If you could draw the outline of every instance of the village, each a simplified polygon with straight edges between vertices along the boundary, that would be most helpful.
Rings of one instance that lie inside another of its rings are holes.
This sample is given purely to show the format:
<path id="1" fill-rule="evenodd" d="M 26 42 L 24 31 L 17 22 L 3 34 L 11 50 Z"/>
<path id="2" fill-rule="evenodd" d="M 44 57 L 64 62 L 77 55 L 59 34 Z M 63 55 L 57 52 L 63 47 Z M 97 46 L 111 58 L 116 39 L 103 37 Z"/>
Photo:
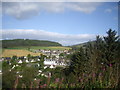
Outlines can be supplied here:
<path id="1" fill-rule="evenodd" d="M 46 65 L 53 66 L 51 65 L 58 66 L 64 66 L 68 65 L 69 61 L 70 60 L 66 60 L 66 56 L 72 53 L 70 51 L 65 49 L 66 50 L 49 50 L 51 49 L 48 50 L 41 49 L 32 51 L 33 52 L 37 53 L 35 52 L 39 53 L 38 52 L 44 55 L 45 56 L 44 59 L 44 65 Z M 42 56 L 31 56 L 31 58 L 29 58 L 29 54 L 28 56 L 24 56 L 18 57 L 14 60 L 18 61 L 16 62 L 20 64 L 24 62 L 29 63 L 40 61 L 40 57 Z M 10 61 L 12 58 L 13 57 L 2 57 L 0 61 Z"/>
<path id="2" fill-rule="evenodd" d="M 40 68 L 38 71 L 38 75 L 42 75 L 43 76 L 48 77 L 49 74 L 47 73 L 46 75 L 44 71 L 44 73 L 41 73 L 46 69 L 48 68 L 53 69 L 57 67 L 61 67 L 65 68 L 65 67 L 70 65 L 70 60 L 65 57 L 71 53 L 69 50 L 48 50 L 38 49 L 40 50 L 36 50 L 32 51 L 36 53 L 37 52 L 41 53 L 41 55 L 39 56 L 31 56 L 30 54 L 27 56 L 23 56 L 19 57 L 15 56 L 11 57 L 2 57 L 1 60 L 2 61 L 6 62 L 11 68 L 9 70 L 10 72 L 15 69 L 22 68 L 22 65 L 26 64 L 26 66 L 31 67 L 31 66 L 39 68 L 37 67 L 41 67 Z M 19 75 L 20 79 L 22 76 L 23 75 Z M 15 72 L 17 73 L 21 72 L 19 71 Z M 42 69 L 43 67 L 43 71 Z"/>
<path id="3" fill-rule="evenodd" d="M 38 49 L 40 50 L 36 50 L 33 52 L 39 52 L 45 55 L 46 57 L 44 59 L 44 65 L 50 65 L 59 66 L 57 65 L 66 66 L 67 64 L 68 62 L 69 64 L 69 60 L 65 60 L 67 59 L 65 57 L 70 54 L 72 53 L 70 51 L 65 49 L 66 50 L 52 50 L 48 49 L 50 50 Z"/>

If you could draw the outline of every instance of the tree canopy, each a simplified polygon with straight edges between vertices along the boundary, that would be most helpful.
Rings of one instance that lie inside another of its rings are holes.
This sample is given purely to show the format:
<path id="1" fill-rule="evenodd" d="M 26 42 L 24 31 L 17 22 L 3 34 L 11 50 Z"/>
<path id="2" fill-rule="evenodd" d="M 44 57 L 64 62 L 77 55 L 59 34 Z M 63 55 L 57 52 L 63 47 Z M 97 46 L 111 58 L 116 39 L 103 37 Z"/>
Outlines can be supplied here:
<path id="1" fill-rule="evenodd" d="M 62 46 L 62 45 L 56 42 L 49 41 L 39 40 L 34 40 L 24 39 L 26 40 L 22 39 L 16 39 L 12 40 L 3 40 L 1 41 L 2 43 L 3 48 L 12 47 L 25 46 Z"/>

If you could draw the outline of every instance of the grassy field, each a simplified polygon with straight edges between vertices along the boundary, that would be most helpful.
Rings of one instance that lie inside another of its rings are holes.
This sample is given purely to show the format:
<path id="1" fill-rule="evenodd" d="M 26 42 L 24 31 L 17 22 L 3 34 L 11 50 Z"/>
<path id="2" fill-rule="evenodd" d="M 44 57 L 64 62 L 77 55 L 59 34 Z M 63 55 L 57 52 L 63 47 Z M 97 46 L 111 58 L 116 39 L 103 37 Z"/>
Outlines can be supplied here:
<path id="1" fill-rule="evenodd" d="M 11 57 L 15 55 L 19 57 L 20 56 L 28 56 L 26 55 L 30 54 L 34 56 L 37 56 L 41 54 L 39 53 L 35 53 L 29 51 L 39 50 L 37 49 L 43 49 L 50 50 L 48 49 L 55 50 L 63 50 L 67 49 L 67 50 L 72 48 L 67 47 L 63 47 L 59 46 L 55 47 L 47 47 L 35 46 L 27 47 L 29 46 L 25 47 L 16 47 L 4 49 L 0 50 L 2 51 L 2 55 L 0 52 L 0 57 Z"/>
<path id="2" fill-rule="evenodd" d="M 4 49 L 4 50 L 1 55 L 0 58 L 1 56 L 4 57 L 10 57 L 14 56 L 14 55 L 19 57 L 22 56 L 28 56 L 26 55 L 30 54 L 33 56 L 37 56 L 41 54 L 39 53 L 34 53 L 27 50 L 23 50 L 13 49 Z"/>
<path id="3" fill-rule="evenodd" d="M 23 49 L 21 50 L 25 49 L 23 50 L 34 49 L 34 50 L 37 49 L 35 50 L 40 49 L 44 49 L 49 50 L 47 49 L 56 50 L 63 50 L 67 49 L 67 50 L 72 48 L 68 47 L 55 46 L 57 47 L 54 46 L 52 47 L 53 46 L 47 47 L 35 46 L 29 46 L 31 47 L 25 46 L 27 47 L 19 47 L 7 48 L 8 49 Z"/>

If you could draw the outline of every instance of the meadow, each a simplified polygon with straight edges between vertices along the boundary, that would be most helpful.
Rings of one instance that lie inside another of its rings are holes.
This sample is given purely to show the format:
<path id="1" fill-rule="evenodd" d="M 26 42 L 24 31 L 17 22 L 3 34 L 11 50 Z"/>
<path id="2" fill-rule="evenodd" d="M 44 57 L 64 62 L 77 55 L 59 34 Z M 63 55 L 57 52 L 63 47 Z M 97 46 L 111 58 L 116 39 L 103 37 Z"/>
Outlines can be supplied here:
<path id="1" fill-rule="evenodd" d="M 66 50 L 71 49 L 70 47 L 66 47 L 58 46 L 50 46 L 46 47 L 38 46 L 23 46 L 25 47 L 21 46 L 23 47 L 18 47 L 6 48 L 9 49 L 27 49 L 25 50 L 32 49 L 36 49 L 34 50 L 39 49 L 43 49 L 50 50 L 48 49 L 55 50 L 63 50 L 68 49 Z"/>
<path id="2" fill-rule="evenodd" d="M 42 53 L 34 53 L 27 50 L 23 50 L 15 49 L 4 49 L 4 50 L 1 55 L 2 57 L 6 57 L 19 56 L 17 57 L 24 56 L 28 56 L 26 55 L 31 54 L 33 56 L 38 56 Z"/>
<path id="3" fill-rule="evenodd" d="M 33 56 L 38 56 L 42 53 L 35 53 L 32 51 L 40 49 L 51 50 L 65 50 L 66 49 L 67 50 L 72 48 L 66 47 L 57 46 L 55 47 L 48 47 L 34 46 L 29 47 L 27 46 L 22 47 L 24 46 L 21 47 L 14 47 L 0 50 L 2 51 L 2 54 L 0 54 L 0 58 L 1 56 L 4 57 L 11 57 L 15 55 L 19 57 L 20 56 L 28 56 L 26 55 L 31 54 Z"/>

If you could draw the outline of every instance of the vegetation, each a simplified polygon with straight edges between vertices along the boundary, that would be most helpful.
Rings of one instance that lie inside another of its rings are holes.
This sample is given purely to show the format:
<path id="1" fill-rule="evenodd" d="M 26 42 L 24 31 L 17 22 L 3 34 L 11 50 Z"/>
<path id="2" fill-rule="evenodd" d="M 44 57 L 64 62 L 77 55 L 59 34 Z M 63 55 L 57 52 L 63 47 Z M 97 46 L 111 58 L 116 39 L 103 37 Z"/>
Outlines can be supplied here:
<path id="1" fill-rule="evenodd" d="M 31 54 L 33 56 L 38 56 L 42 53 L 37 53 L 31 52 L 27 50 L 23 50 L 15 49 L 4 49 L 3 54 L 2 52 L 1 57 L 8 57 L 17 56 L 19 57 L 24 56 L 28 56 L 26 55 Z"/>
<path id="2" fill-rule="evenodd" d="M 26 40 L 22 39 L 16 39 L 12 40 L 4 40 L 0 41 L 1 42 L 2 42 L 3 49 L 4 48 L 14 47 L 25 46 L 62 46 L 62 45 L 56 42 L 49 41 L 39 40 L 34 40 L 24 39 Z"/>
<path id="3" fill-rule="evenodd" d="M 31 47 L 25 46 L 21 46 L 17 47 L 11 47 L 6 49 L 17 49 L 30 50 L 36 50 L 40 49 L 49 50 L 63 50 L 67 49 L 67 50 L 72 48 L 68 47 L 58 46 L 45 46 L 47 47 L 41 46 L 29 46 Z"/>
<path id="4" fill-rule="evenodd" d="M 73 51 L 77 51 L 78 50 L 82 47 L 82 48 L 86 47 L 86 45 L 90 44 L 88 43 L 94 44 L 96 42 L 94 41 L 89 41 L 87 42 L 75 45 L 69 46 L 71 47 Z"/>
<path id="5" fill-rule="evenodd" d="M 81 47 L 68 57 L 71 61 L 71 62 L 70 66 L 66 66 L 66 68 L 58 67 L 54 69 L 46 68 L 47 69 L 42 68 L 44 67 L 43 63 L 45 56 L 43 55 L 41 55 L 41 61 L 38 63 L 41 65 L 35 68 L 34 66 L 28 67 L 28 65 L 26 64 L 22 64 L 21 68 L 19 68 L 22 72 L 23 78 L 19 78 L 18 80 L 17 76 L 16 71 L 17 73 L 18 68 L 14 69 L 11 71 L 9 71 L 9 70 L 11 66 L 10 64 L 9 66 L 7 62 L 3 62 L 3 88 L 9 87 L 20 88 L 116 88 L 120 88 L 120 43 L 120 37 L 117 36 L 115 31 L 112 31 L 111 29 L 107 32 L 107 36 L 102 37 L 98 36 L 97 36 L 95 41 L 93 42 L 95 43 L 88 43 L 83 47 Z M 41 70 L 44 72 L 49 72 L 52 74 L 47 77 L 46 77 L 39 75 L 36 78 L 37 72 L 37 70 Z M 16 57 L 13 57 L 11 61 L 14 62 L 15 59 L 16 61 Z M 28 55 L 29 58 L 31 58 L 31 55 Z M 63 54 L 60 55 L 63 56 Z"/>
<path id="6" fill-rule="evenodd" d="M 34 56 L 37 56 L 41 54 L 42 53 L 38 53 L 34 51 L 41 49 L 48 50 L 66 50 L 64 49 L 68 50 L 72 48 L 68 47 L 56 46 L 52 47 L 54 46 L 45 47 L 37 46 L 32 46 L 28 48 L 28 46 L 22 46 L 20 47 L 13 47 L 5 49 L 2 49 L 1 54 L 0 52 L 0 57 L 11 57 L 15 55 L 19 57 L 20 56 L 28 56 L 26 55 L 30 54 Z"/>
<path id="7" fill-rule="evenodd" d="M 69 75 L 74 74 L 74 80 L 76 84 L 76 88 L 78 84 L 78 87 L 91 88 L 120 88 L 120 75 L 119 77 L 120 71 L 120 54 L 119 56 L 120 48 L 120 39 L 117 35 L 116 37 L 116 32 L 110 29 L 107 33 L 109 35 L 104 37 L 97 36 L 96 39 L 95 43 L 90 43 L 86 44 L 86 47 L 84 48 L 81 47 L 78 51 L 74 53 L 71 59 L 71 64 L 68 70 L 66 71 L 69 71 Z"/>

